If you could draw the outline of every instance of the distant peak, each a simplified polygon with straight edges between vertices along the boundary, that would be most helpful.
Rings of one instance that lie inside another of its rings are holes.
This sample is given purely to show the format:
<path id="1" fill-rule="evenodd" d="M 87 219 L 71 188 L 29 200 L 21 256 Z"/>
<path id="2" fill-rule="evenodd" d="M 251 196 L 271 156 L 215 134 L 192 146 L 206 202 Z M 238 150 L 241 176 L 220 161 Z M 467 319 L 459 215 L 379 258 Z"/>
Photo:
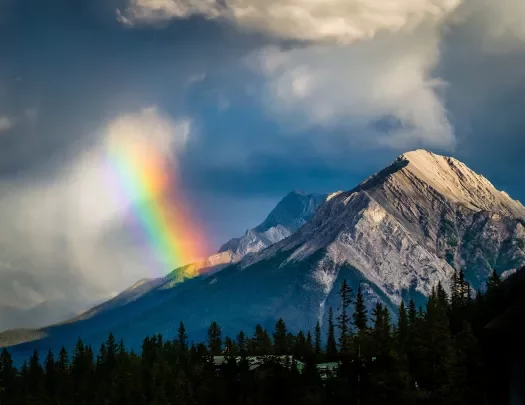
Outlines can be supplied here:
<path id="1" fill-rule="evenodd" d="M 148 278 L 142 278 L 134 284 L 128 289 L 132 290 L 135 289 L 148 282 L 152 280 Z"/>
<path id="2" fill-rule="evenodd" d="M 293 195 L 305 196 L 308 194 L 304 192 L 304 191 L 296 189 L 295 189 L 288 193 L 288 196 L 295 196 Z"/>

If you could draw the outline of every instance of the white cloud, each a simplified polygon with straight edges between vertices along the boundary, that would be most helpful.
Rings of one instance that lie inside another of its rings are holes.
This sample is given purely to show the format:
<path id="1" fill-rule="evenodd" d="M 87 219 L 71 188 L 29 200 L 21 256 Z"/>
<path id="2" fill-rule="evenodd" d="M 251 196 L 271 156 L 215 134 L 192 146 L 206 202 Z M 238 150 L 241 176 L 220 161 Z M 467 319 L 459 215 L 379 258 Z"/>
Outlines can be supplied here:
<path id="1" fill-rule="evenodd" d="M 381 30 L 394 31 L 413 28 L 428 20 L 436 21 L 440 20 L 459 5 L 460 0 L 130 0 L 128 8 L 117 11 L 121 22 L 129 25 L 140 24 L 151 24 L 198 15 L 213 19 L 220 18 L 232 21 L 244 28 L 262 31 L 283 38 L 317 41 L 322 40 L 348 43 L 359 39 L 372 37 Z"/>
<path id="2" fill-rule="evenodd" d="M 282 39 L 301 40 L 302 45 L 271 46 L 255 52 L 249 58 L 250 66 L 264 78 L 262 93 L 264 106 L 274 117 L 296 129 L 315 126 L 346 131 L 352 140 L 369 142 L 396 148 L 435 147 L 452 149 L 457 142 L 443 98 L 446 91 L 446 83 L 434 73 L 439 64 L 443 35 L 459 26 L 472 30 L 471 39 L 482 40 L 488 52 L 506 52 L 523 48 L 525 37 L 525 3 L 521 0 L 343 0 L 129 0 L 128 7 L 119 11 L 120 21 L 128 25 L 156 24 L 197 15 L 229 22 L 243 29 L 265 33 L 276 42 Z M 396 123 L 389 131 L 379 130 L 376 124 L 387 120 Z"/>
<path id="3" fill-rule="evenodd" d="M 22 307 L 46 300 L 64 299 L 74 302 L 80 299 L 96 299 L 121 290 L 139 278 L 160 276 L 164 270 L 150 261 L 139 230 L 129 226 L 129 216 L 130 196 L 115 188 L 116 184 L 110 180 L 116 163 L 111 155 L 111 139 L 127 143 L 141 142 L 176 163 L 176 154 L 182 151 L 190 135 L 191 121 L 188 117 L 174 120 L 163 115 L 155 108 L 148 108 L 137 113 L 118 117 L 104 128 L 100 141 L 71 164 L 65 164 L 53 178 L 46 176 L 45 180 L 29 179 L 0 183 L 0 256 L 7 265 L 0 265 L 0 285 L 15 272 L 26 272 L 37 276 L 41 283 L 25 284 L 17 278 L 16 295 L 9 304 Z M 64 289 L 66 279 L 70 285 Z"/>
<path id="4" fill-rule="evenodd" d="M 440 95 L 441 79 L 433 77 L 432 72 L 439 58 L 440 26 L 460 4 L 460 0 L 241 0 L 209 1 L 172 0 L 132 0 L 124 13 L 129 24 L 154 23 L 175 18 L 185 18 L 195 14 L 232 21 L 242 28 L 261 31 L 279 38 L 306 40 L 302 46 L 281 48 L 273 46 L 257 51 L 249 57 L 251 67 L 264 77 L 263 102 L 273 116 L 302 129 L 314 125 L 345 130 L 356 135 L 366 133 L 370 142 L 403 148 L 415 145 L 452 148 L 456 140 Z M 373 123 L 385 119 L 392 119 L 400 124 L 386 134 L 374 129 Z"/>
<path id="5" fill-rule="evenodd" d="M 367 133 L 369 142 L 387 144 L 402 148 L 417 144 L 449 148 L 454 146 L 453 130 L 447 119 L 447 114 L 439 94 L 441 81 L 432 77 L 431 71 L 439 55 L 439 44 L 436 29 L 419 29 L 416 34 L 380 35 L 371 40 L 360 42 L 351 46 L 321 45 L 285 50 L 275 47 L 269 47 L 251 56 L 248 63 L 265 77 L 263 102 L 273 115 L 285 121 L 292 116 L 294 125 L 311 126 L 319 125 L 331 129 L 345 129 L 356 134 Z M 400 124 L 386 135 L 373 129 L 372 123 L 385 118 L 393 118 Z"/>
<path id="6" fill-rule="evenodd" d="M 123 139 L 130 142 L 146 142 L 165 155 L 165 157 L 172 158 L 176 153 L 181 151 L 187 143 L 191 128 L 191 120 L 187 118 L 181 118 L 175 121 L 161 115 L 156 107 L 144 108 L 140 113 L 120 117 L 111 123 L 107 130 L 108 135 L 107 140 L 118 138 L 119 141 Z"/>

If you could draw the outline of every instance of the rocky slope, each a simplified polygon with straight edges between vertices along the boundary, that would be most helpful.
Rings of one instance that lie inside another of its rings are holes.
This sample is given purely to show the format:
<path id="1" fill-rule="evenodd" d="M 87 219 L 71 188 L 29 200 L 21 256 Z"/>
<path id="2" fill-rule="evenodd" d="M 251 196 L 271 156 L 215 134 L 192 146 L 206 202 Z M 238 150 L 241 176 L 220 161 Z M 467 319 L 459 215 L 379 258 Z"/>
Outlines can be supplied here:
<path id="1" fill-rule="evenodd" d="M 231 251 L 233 256 L 233 261 L 237 261 L 241 259 L 246 255 L 256 253 L 275 243 L 288 237 L 307 222 L 327 196 L 320 194 L 308 194 L 295 190 L 284 197 L 270 213 L 263 223 L 254 228 L 247 230 L 244 236 L 232 239 L 219 249 L 219 253 L 224 252 Z"/>
<path id="2" fill-rule="evenodd" d="M 309 223 L 292 236 L 242 263 L 245 268 L 282 252 L 290 252 L 281 266 L 293 261 L 302 261 L 321 249 L 327 250 L 312 275 L 319 287 L 329 292 L 337 275 L 337 267 L 349 265 L 357 269 L 368 280 L 375 285 L 396 305 L 405 293 L 428 295 L 432 287 L 440 281 L 446 284 L 455 269 L 464 269 L 474 288 L 479 288 L 493 267 L 500 273 L 518 268 L 525 262 L 525 208 L 506 194 L 497 190 L 488 180 L 477 174 L 455 159 L 441 156 L 422 150 L 404 154 L 388 167 L 365 181 L 351 191 L 336 193 L 320 208 Z"/>
<path id="3" fill-rule="evenodd" d="M 349 191 L 334 193 L 316 210 L 312 218 L 290 236 L 217 272 L 187 280 L 183 283 L 161 284 L 128 303 L 100 313 L 88 319 L 45 329 L 45 338 L 12 348 L 19 357 L 28 356 L 35 347 L 44 350 L 68 342 L 72 344 L 79 335 L 96 345 L 111 331 L 125 338 L 129 345 L 138 348 L 145 334 L 160 333 L 170 338 L 175 334 L 179 321 L 184 320 L 189 336 L 194 340 L 205 339 L 207 326 L 214 320 L 223 326 L 223 333 L 232 336 L 241 329 L 250 334 L 256 322 L 272 329 L 277 318 L 284 317 L 290 329 L 312 329 L 318 319 L 326 326 L 327 307 L 338 307 L 337 291 L 344 278 L 355 288 L 362 286 L 369 307 L 380 299 L 394 311 L 401 299 L 412 297 L 422 304 L 433 287 L 440 281 L 447 286 L 455 269 L 464 269 L 474 288 L 481 286 L 492 267 L 500 273 L 509 273 L 525 264 L 525 208 L 456 160 L 420 150 L 403 154 L 388 167 Z"/>

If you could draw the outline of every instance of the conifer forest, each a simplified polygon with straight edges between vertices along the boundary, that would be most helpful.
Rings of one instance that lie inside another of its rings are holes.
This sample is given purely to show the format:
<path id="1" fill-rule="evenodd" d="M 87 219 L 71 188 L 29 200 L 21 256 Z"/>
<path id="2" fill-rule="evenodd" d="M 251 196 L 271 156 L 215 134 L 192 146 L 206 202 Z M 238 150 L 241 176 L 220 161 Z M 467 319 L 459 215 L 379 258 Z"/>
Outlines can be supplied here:
<path id="1" fill-rule="evenodd" d="M 473 292 L 462 273 L 455 274 L 449 294 L 439 283 L 433 291 L 425 307 L 417 307 L 413 300 L 401 304 L 395 316 L 379 302 L 370 314 L 365 307 L 361 290 L 353 291 L 345 281 L 339 291 L 340 303 L 339 308 L 329 308 L 329 326 L 324 328 L 318 323 L 314 330 L 299 331 L 295 334 L 288 331 L 285 320 L 279 319 L 271 332 L 256 324 L 253 331 L 241 331 L 235 336 L 222 336 L 220 325 L 214 322 L 209 326 L 207 342 L 194 343 L 189 341 L 182 320 L 176 336 L 153 335 L 145 338 L 140 354 L 127 349 L 124 341 L 110 334 L 104 344 L 96 348 L 84 344 L 81 337 L 71 351 L 63 347 L 58 353 L 36 353 L 16 369 L 7 348 L 2 350 L 0 361 L 0 405 L 38 404 L 47 405 L 146 405 L 227 404 L 234 405 L 283 404 L 432 405 L 443 404 L 456 405 L 505 404 L 510 402 L 508 387 L 502 387 L 505 373 L 494 354 L 498 349 L 487 331 L 487 325 L 517 301 L 523 291 L 523 283 L 502 281 L 494 272 L 483 291 Z"/>

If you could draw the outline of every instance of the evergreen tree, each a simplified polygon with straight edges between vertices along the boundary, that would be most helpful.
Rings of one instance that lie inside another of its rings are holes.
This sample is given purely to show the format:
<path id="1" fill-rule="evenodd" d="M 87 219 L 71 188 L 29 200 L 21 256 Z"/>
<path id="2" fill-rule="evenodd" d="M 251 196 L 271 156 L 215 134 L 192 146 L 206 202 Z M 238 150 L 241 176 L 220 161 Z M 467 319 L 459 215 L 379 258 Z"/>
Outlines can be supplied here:
<path id="1" fill-rule="evenodd" d="M 388 340 L 389 331 L 388 314 L 388 310 L 385 311 L 386 308 L 383 307 L 382 303 L 378 302 L 372 312 L 373 321 L 374 323 L 372 333 L 374 339 L 375 347 L 375 353 L 378 355 L 382 354 L 386 349 Z"/>
<path id="2" fill-rule="evenodd" d="M 224 340 L 224 353 L 230 356 L 235 356 L 237 353 L 237 348 L 234 341 L 228 336 L 226 336 Z"/>
<path id="3" fill-rule="evenodd" d="M 337 355 L 337 349 L 335 335 L 335 330 L 333 318 L 333 312 L 332 307 L 329 308 L 328 323 L 328 333 L 326 345 L 326 354 L 330 357 Z"/>
<path id="4" fill-rule="evenodd" d="M 107 354 L 106 365 L 109 372 L 110 372 L 116 367 L 117 351 L 118 351 L 116 341 L 114 335 L 110 332 L 106 341 L 106 346 Z"/>
<path id="5" fill-rule="evenodd" d="M 307 332 L 306 340 L 305 345 L 306 343 L 305 351 L 306 349 L 306 354 L 309 355 L 313 353 L 314 353 L 312 338 L 310 331 Z"/>
<path id="6" fill-rule="evenodd" d="M 49 350 L 45 362 L 45 383 L 47 392 L 50 397 L 52 397 L 55 395 L 57 387 L 57 382 L 56 367 L 53 354 L 51 350 Z"/>
<path id="7" fill-rule="evenodd" d="M 42 394 L 44 383 L 44 371 L 40 363 L 40 359 L 39 354 L 37 350 L 35 350 L 30 358 L 29 363 L 27 377 L 27 381 L 28 391 L 31 395 L 36 396 L 42 396 Z"/>
<path id="8" fill-rule="evenodd" d="M 63 345 L 60 350 L 57 362 L 57 367 L 58 371 L 64 374 L 68 372 L 70 364 L 69 365 L 69 360 L 67 351 Z"/>
<path id="9" fill-rule="evenodd" d="M 497 273 L 495 269 L 494 269 L 487 281 L 487 295 L 490 296 L 490 295 L 498 290 L 501 284 L 501 279 Z"/>
<path id="10" fill-rule="evenodd" d="M 121 363 L 127 360 L 128 356 L 124 343 L 124 340 L 121 338 L 119 343 L 117 347 L 117 359 L 118 363 Z"/>
<path id="11" fill-rule="evenodd" d="M 178 330 L 177 336 L 177 340 L 179 347 L 181 351 L 185 351 L 188 349 L 188 345 L 187 341 L 188 337 L 186 331 L 183 321 L 180 321 L 180 324 Z"/>
<path id="12" fill-rule="evenodd" d="M 257 355 L 266 355 L 272 352 L 272 342 L 270 337 L 267 331 L 262 326 L 258 324 L 255 329 L 254 337 L 250 341 L 248 346 L 249 346 L 248 350 L 250 354 Z"/>
<path id="13" fill-rule="evenodd" d="M 340 333 L 339 338 L 339 342 L 340 348 L 342 353 L 348 353 L 350 349 L 350 335 L 351 337 L 350 322 L 351 320 L 349 312 L 349 308 L 352 303 L 352 290 L 345 278 L 342 284 L 339 293 L 341 304 L 340 302 L 341 307 L 339 316 L 337 318 L 338 323 L 337 323 Z"/>
<path id="14" fill-rule="evenodd" d="M 241 357 L 245 357 L 247 354 L 247 344 L 245 335 L 243 331 L 241 330 L 237 336 L 236 341 L 238 350 Z"/>
<path id="15" fill-rule="evenodd" d="M 293 353 L 296 357 L 304 359 L 305 356 L 307 352 L 306 345 L 306 338 L 302 330 L 300 330 L 297 335 L 294 342 L 294 346 Z"/>
<path id="16" fill-rule="evenodd" d="M 409 320 L 407 312 L 403 300 L 399 307 L 399 313 L 397 329 L 397 342 L 398 348 L 401 354 L 404 354 L 407 346 L 409 330 Z"/>
<path id="17" fill-rule="evenodd" d="M 453 356 L 452 343 L 450 329 L 450 323 L 448 315 L 448 298 L 440 283 L 433 290 L 427 304 L 427 310 L 425 316 L 424 332 L 426 365 L 422 382 L 427 388 L 434 391 L 441 390 L 448 386 L 451 382 L 451 371 Z"/>
<path id="18" fill-rule="evenodd" d="M 319 321 L 316 322 L 315 331 L 315 339 L 314 343 L 315 349 L 314 347 L 315 353 L 318 357 L 321 353 L 322 342 L 321 341 L 321 329 Z"/>
<path id="19" fill-rule="evenodd" d="M 282 355 L 283 354 L 288 354 L 289 350 L 287 332 L 286 324 L 282 318 L 279 318 L 275 326 L 275 330 L 273 334 L 274 348 L 274 353 Z"/>
<path id="20" fill-rule="evenodd" d="M 353 316 L 353 322 L 360 334 L 363 334 L 366 330 L 368 318 L 367 317 L 367 312 L 364 301 L 364 298 L 360 286 L 358 289 L 357 297 L 356 295 L 355 310 Z"/>
<path id="21" fill-rule="evenodd" d="M 222 346 L 221 331 L 221 327 L 214 320 L 211 324 L 208 330 L 208 348 L 212 356 L 217 356 L 221 354 Z"/>
<path id="22" fill-rule="evenodd" d="M 10 354 L 5 347 L 0 354 L 0 405 L 14 403 L 13 399 L 14 399 L 16 379 L 17 375 L 17 370 L 13 366 L 13 362 Z"/>

